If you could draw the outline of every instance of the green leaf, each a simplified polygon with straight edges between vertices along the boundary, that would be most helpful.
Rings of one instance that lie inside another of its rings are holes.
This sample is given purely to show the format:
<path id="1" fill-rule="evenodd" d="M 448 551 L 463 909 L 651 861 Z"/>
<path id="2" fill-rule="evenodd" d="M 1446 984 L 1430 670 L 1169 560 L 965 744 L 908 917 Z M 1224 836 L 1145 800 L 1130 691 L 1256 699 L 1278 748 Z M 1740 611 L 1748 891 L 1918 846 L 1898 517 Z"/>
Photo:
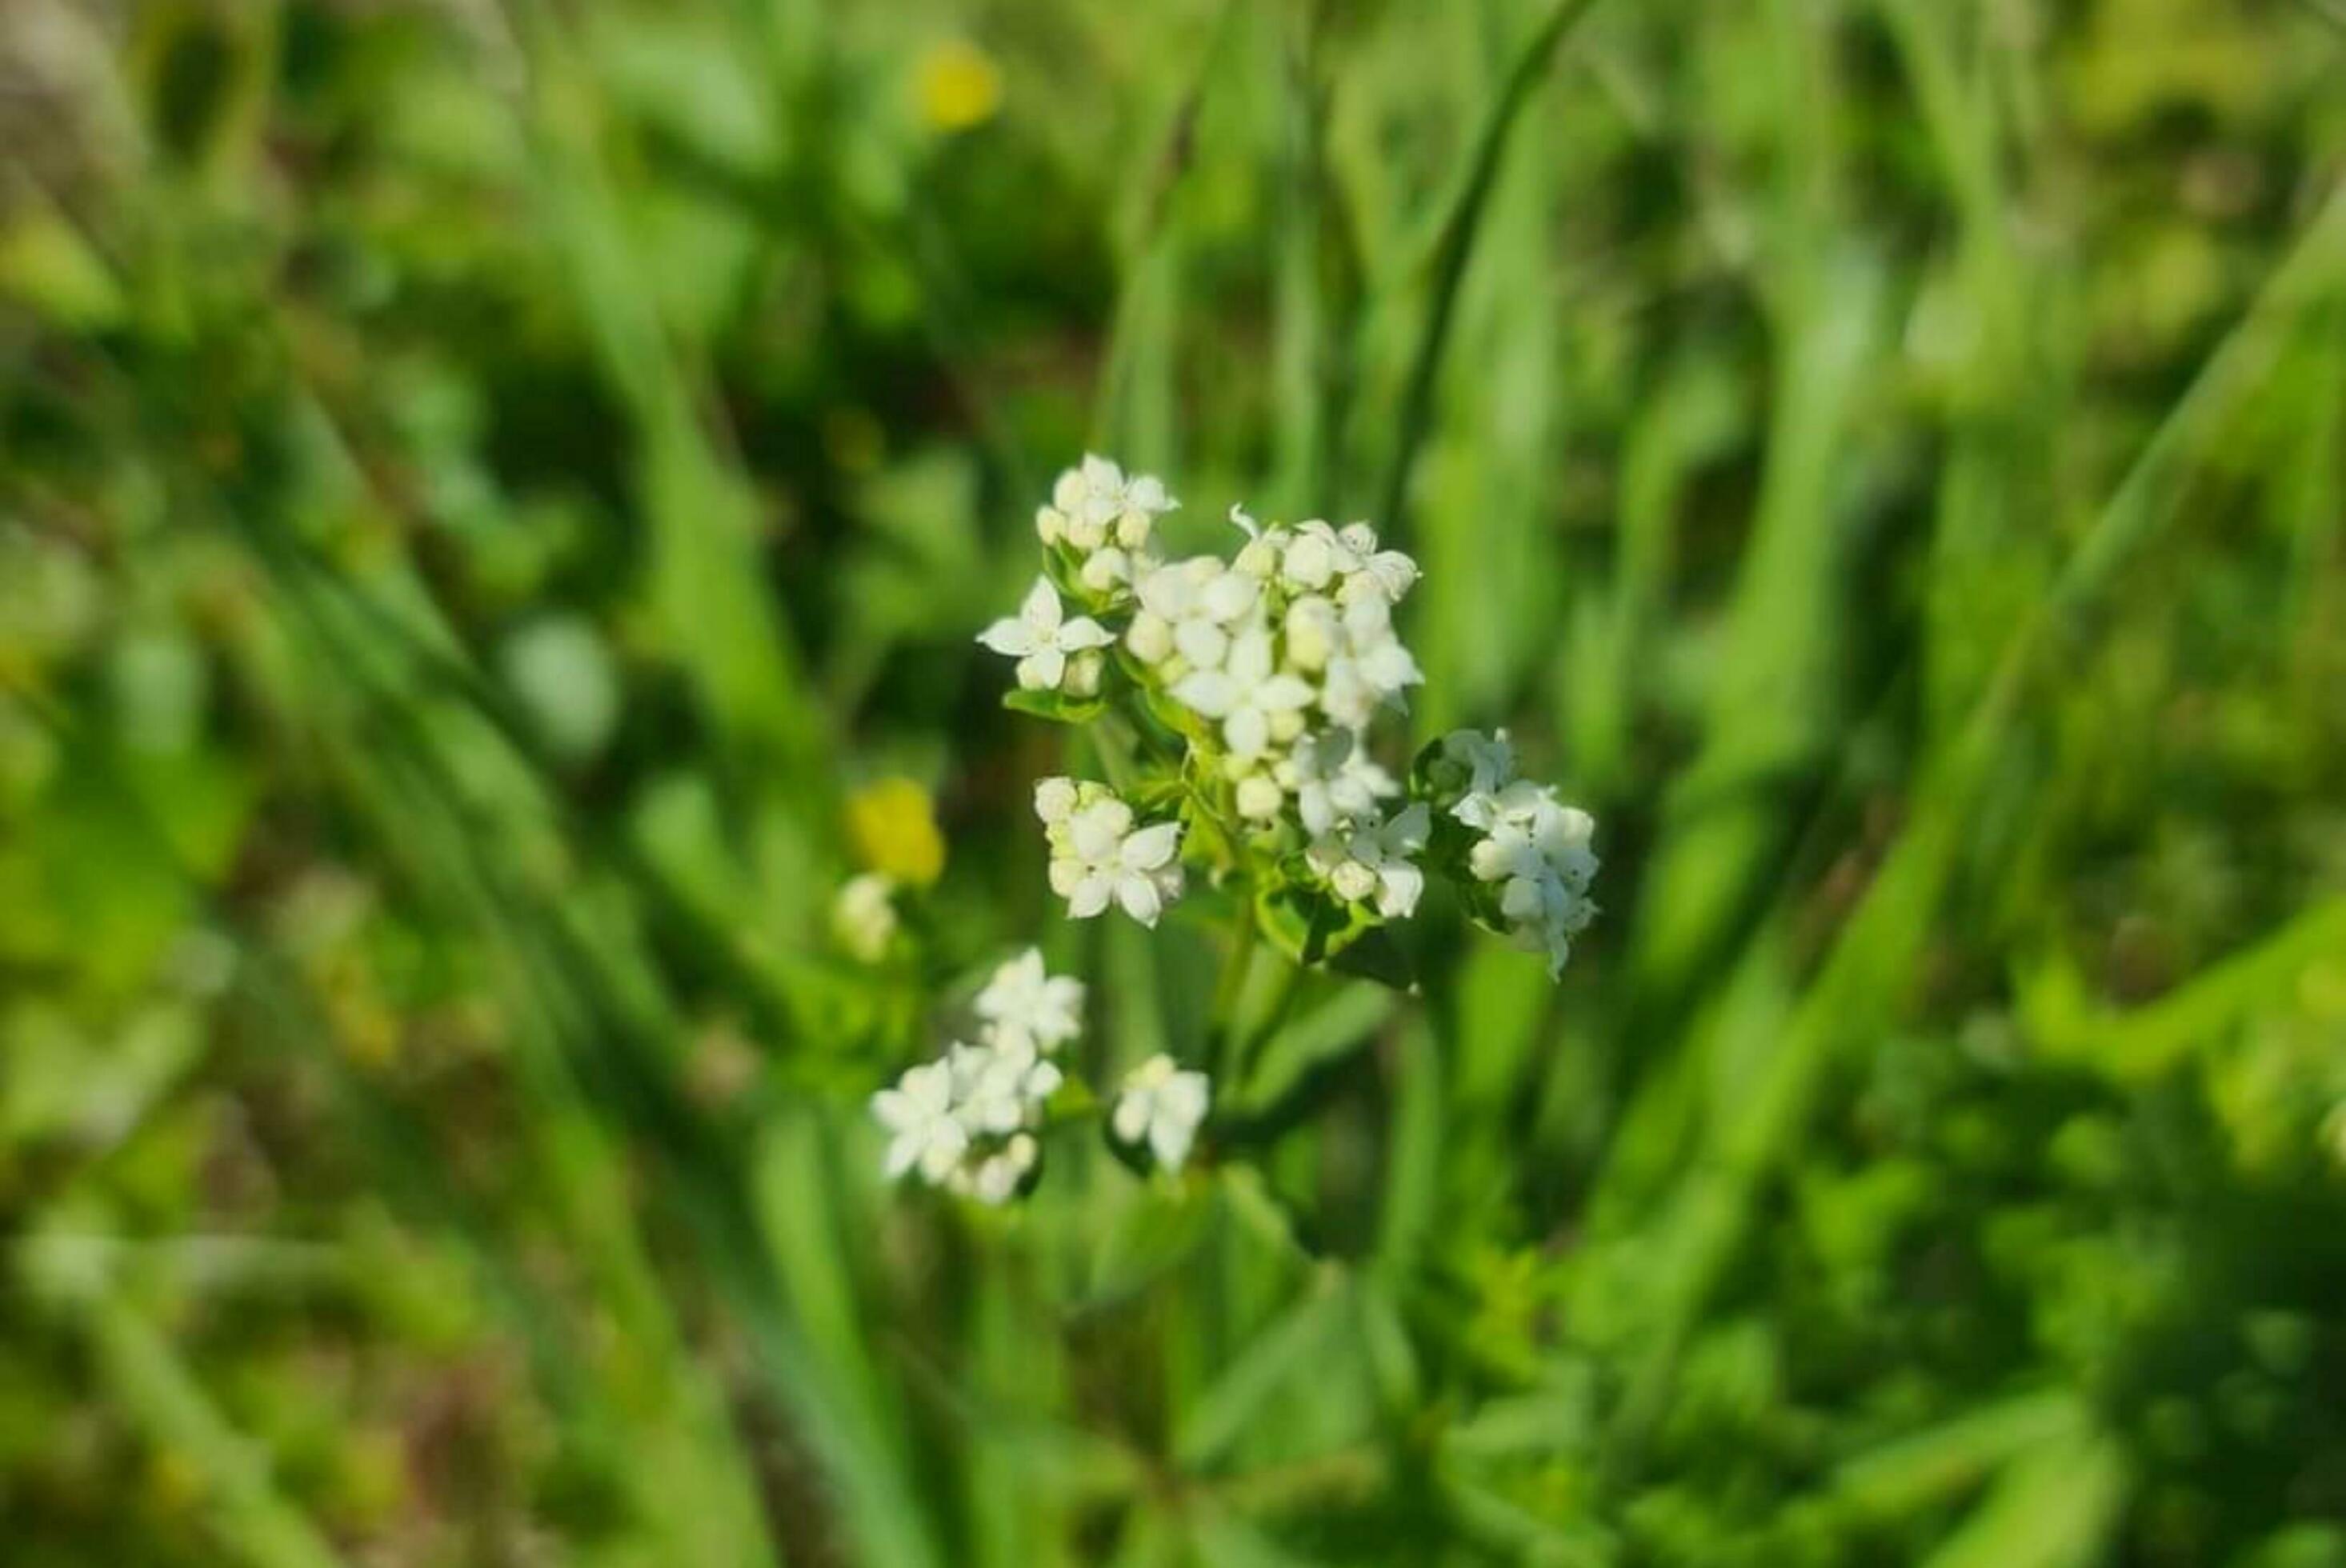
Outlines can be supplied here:
<path id="1" fill-rule="evenodd" d="M 1082 724 L 1096 719 L 1105 710 L 1106 703 L 1098 697 L 1075 698 L 1057 691 L 1033 691 L 1015 687 L 1004 695 L 1003 705 L 1005 708 L 1063 723 Z"/>
<path id="2" fill-rule="evenodd" d="M 1329 967 L 1340 972 L 1369 980 L 1405 993 L 1414 993 L 1417 983 L 1412 962 L 1388 925 L 1372 925 L 1364 929 L 1331 955 Z"/>

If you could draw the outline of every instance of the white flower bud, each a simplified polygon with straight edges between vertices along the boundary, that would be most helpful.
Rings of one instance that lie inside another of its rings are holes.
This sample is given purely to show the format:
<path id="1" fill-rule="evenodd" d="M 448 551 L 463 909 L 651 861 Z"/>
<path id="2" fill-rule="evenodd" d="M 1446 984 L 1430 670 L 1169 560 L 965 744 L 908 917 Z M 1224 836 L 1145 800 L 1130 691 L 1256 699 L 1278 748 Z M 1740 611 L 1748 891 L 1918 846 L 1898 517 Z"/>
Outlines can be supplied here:
<path id="1" fill-rule="evenodd" d="M 1317 533 L 1305 533 L 1298 535 L 1287 545 L 1280 573 L 1287 582 L 1304 588 L 1315 590 L 1325 585 L 1334 575 L 1334 558 L 1327 540 Z"/>
<path id="2" fill-rule="evenodd" d="M 1258 772 L 1250 774 L 1239 781 L 1236 789 L 1236 805 L 1240 815 L 1250 820 L 1267 821 L 1277 818 L 1285 797 L 1279 785 L 1269 776 Z"/>
<path id="3" fill-rule="evenodd" d="M 1066 537 L 1067 524 L 1066 514 L 1055 506 L 1046 505 L 1039 508 L 1035 514 L 1035 530 L 1043 545 L 1049 546 L 1056 544 Z"/>
<path id="4" fill-rule="evenodd" d="M 1068 695 L 1082 700 L 1096 697 L 1099 691 L 1103 674 L 1104 656 L 1096 649 L 1076 654 L 1066 665 L 1063 681 L 1063 689 Z"/>
<path id="5" fill-rule="evenodd" d="M 1077 790 L 1074 780 L 1066 777 L 1054 776 L 1039 779 L 1034 789 L 1034 805 L 1038 819 L 1047 825 L 1064 824 L 1076 809 Z"/>
<path id="6" fill-rule="evenodd" d="M 1096 551 L 1086 559 L 1078 574 L 1078 580 L 1084 588 L 1096 595 L 1105 595 L 1130 580 L 1131 573 L 1130 559 L 1123 550 L 1110 546 Z"/>
<path id="7" fill-rule="evenodd" d="M 1302 670 L 1316 671 L 1324 667 L 1332 652 L 1341 622 L 1334 606 L 1326 597 L 1308 596 L 1297 599 L 1289 608 L 1284 624 L 1289 661 Z"/>
<path id="8" fill-rule="evenodd" d="M 1127 631 L 1126 643 L 1131 652 L 1145 664 L 1159 665 L 1171 656 L 1174 648 L 1173 627 L 1165 620 L 1145 609 L 1135 615 Z"/>

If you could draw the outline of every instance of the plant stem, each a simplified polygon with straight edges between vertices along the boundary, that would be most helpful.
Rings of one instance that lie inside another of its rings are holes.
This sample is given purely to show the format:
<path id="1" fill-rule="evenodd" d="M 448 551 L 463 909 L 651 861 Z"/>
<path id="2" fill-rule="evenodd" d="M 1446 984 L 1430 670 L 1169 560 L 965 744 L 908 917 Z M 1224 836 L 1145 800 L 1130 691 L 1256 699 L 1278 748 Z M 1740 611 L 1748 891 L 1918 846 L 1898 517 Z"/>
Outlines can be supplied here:
<path id="1" fill-rule="evenodd" d="M 1239 1012 L 1258 938 L 1258 923 L 1253 900 L 1250 897 L 1243 899 L 1230 949 L 1217 985 L 1208 1035 L 1210 1071 L 1218 1079 L 1238 1064 L 1239 1057 L 1235 1049 Z"/>

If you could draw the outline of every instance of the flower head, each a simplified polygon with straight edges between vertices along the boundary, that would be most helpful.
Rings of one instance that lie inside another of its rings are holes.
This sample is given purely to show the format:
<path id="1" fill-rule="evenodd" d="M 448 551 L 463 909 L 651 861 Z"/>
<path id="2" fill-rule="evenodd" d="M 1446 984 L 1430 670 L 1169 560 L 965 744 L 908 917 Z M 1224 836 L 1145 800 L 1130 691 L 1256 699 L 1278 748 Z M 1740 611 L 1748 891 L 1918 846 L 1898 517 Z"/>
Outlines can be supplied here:
<path id="1" fill-rule="evenodd" d="M 1007 1134 L 1039 1119 L 1040 1108 L 1063 1080 L 1059 1068 L 1040 1057 L 1030 1040 L 1007 1041 L 993 1033 L 974 1045 L 956 1043 L 948 1047 L 945 1060 L 951 1070 L 956 1115 L 971 1136 Z"/>
<path id="2" fill-rule="evenodd" d="M 1551 975 L 1559 973 L 1570 956 L 1571 942 L 1594 920 L 1596 906 L 1586 896 L 1600 865 L 1591 845 L 1595 824 L 1588 813 L 1557 801 L 1553 788 L 1516 779 L 1494 791 L 1468 793 L 1451 809 L 1457 819 L 1484 831 L 1467 853 L 1467 866 L 1474 878 L 1497 886 L 1500 911 L 1518 945 L 1547 952 Z"/>
<path id="3" fill-rule="evenodd" d="M 991 1026 L 997 1044 L 1026 1043 L 1046 1054 L 1079 1034 L 1086 988 L 1076 979 L 1047 975 L 1040 951 L 1031 948 L 998 966 L 974 1003 L 974 1011 Z"/>
<path id="4" fill-rule="evenodd" d="M 1130 552 L 1146 546 L 1156 518 L 1179 506 L 1157 476 L 1142 474 L 1127 475 L 1117 463 L 1100 456 L 1086 454 L 1078 466 L 1063 472 L 1055 483 L 1050 502 L 1037 512 L 1036 531 L 1046 545 L 1066 544 L 1085 554 L 1112 545 Z"/>
<path id="5" fill-rule="evenodd" d="M 1150 1057 L 1126 1077 L 1111 1112 L 1110 1127 L 1117 1139 L 1129 1145 L 1145 1145 L 1161 1168 L 1177 1173 L 1186 1161 L 1210 1103 L 1210 1081 L 1204 1073 L 1179 1069 L 1170 1057 L 1161 1054 Z"/>

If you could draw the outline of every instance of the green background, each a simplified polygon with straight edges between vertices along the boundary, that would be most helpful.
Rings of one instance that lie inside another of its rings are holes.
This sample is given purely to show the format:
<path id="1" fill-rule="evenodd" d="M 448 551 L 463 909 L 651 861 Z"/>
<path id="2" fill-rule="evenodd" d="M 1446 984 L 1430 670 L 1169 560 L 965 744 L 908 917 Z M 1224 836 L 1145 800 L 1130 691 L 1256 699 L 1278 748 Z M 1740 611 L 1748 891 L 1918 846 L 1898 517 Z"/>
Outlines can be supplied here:
<path id="1" fill-rule="evenodd" d="M 2346 1564 L 2346 15 L 2332 0 L 1365 2 L 9 0 L 0 45 L 0 1561 L 59 1564 Z M 1427 971 L 1423 999 L 1325 979 L 1222 1104 L 1262 1152 L 1157 1185 L 1063 1137 L 1035 1201 L 1006 1216 L 881 1187 L 865 1096 L 917 1058 L 973 975 L 1030 940 L 1093 985 L 1092 1073 L 1197 1042 L 1211 933 L 1064 920 L 1025 793 L 1081 744 L 995 704 L 1006 670 L 970 643 L 1034 574 L 1033 505 L 1086 447 L 1168 477 L 1189 545 L 1229 547 L 1221 515 L 1369 517 L 1425 568 L 1402 624 L 1426 670 L 1412 735 L 1494 724 L 1600 821 L 1602 918 L 1561 982 L 1485 938 Z M 826 936 L 849 791 L 901 774 L 932 792 L 949 860 L 886 966 L 852 963 Z"/>

